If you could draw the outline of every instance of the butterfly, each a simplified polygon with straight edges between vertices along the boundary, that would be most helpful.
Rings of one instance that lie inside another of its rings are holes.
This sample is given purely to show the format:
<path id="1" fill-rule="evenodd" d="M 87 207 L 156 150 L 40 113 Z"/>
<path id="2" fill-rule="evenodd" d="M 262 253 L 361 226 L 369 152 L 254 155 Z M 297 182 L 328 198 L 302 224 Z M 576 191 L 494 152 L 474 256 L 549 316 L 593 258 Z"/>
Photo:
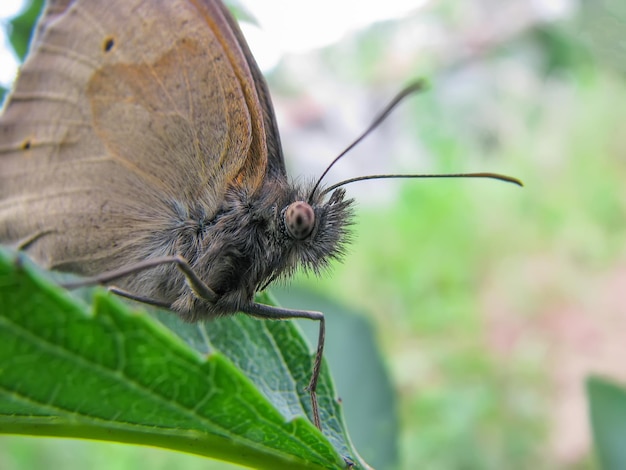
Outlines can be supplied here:
<path id="1" fill-rule="evenodd" d="M 320 273 L 330 262 L 343 256 L 353 215 L 353 200 L 346 197 L 344 185 L 358 180 L 393 177 L 400 175 L 371 175 L 353 178 L 325 188 L 321 184 L 329 168 L 347 152 L 340 154 L 319 179 L 309 184 L 294 184 L 287 176 L 277 125 L 267 85 L 235 20 L 219 0 L 111 0 L 103 3 L 84 0 L 51 0 L 39 22 L 29 55 L 0 118 L 0 242 L 16 246 L 46 268 L 74 273 L 87 277 L 78 284 L 105 283 L 118 295 L 171 310 L 190 323 L 241 312 L 262 319 L 308 318 L 320 322 L 319 337 L 309 386 L 314 424 L 321 429 L 316 390 L 324 344 L 325 326 L 323 313 L 257 304 L 254 294 L 301 269 Z M 425 86 L 418 80 L 397 96 L 361 138 L 377 125 L 403 98 Z M 490 177 L 518 183 L 516 179 L 487 173 L 460 175 L 405 175 L 409 177 L 440 176 Z"/>

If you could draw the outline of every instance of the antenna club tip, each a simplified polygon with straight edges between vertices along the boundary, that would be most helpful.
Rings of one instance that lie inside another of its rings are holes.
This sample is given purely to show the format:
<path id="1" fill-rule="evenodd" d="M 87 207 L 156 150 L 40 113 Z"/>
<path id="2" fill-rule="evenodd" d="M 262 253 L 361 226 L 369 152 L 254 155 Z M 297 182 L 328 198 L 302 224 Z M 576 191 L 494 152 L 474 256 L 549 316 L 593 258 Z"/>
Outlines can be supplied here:
<path id="1" fill-rule="evenodd" d="M 430 86 L 428 80 L 422 77 L 416 79 L 412 82 L 404 89 L 409 90 L 412 92 L 417 92 L 425 90 L 429 88 Z"/>
<path id="2" fill-rule="evenodd" d="M 520 180 L 516 178 L 512 177 L 507 177 L 507 181 L 517 185 L 521 187 L 524 187 L 524 183 Z"/>
<path id="3" fill-rule="evenodd" d="M 465 176 L 470 176 L 482 178 L 486 177 L 487 178 L 491 178 L 505 182 L 511 183 L 519 186 L 524 187 L 523 183 L 520 179 L 510 176 L 497 173 L 474 173 L 470 174 L 465 174 Z M 464 176 L 462 173 L 458 176 Z"/>

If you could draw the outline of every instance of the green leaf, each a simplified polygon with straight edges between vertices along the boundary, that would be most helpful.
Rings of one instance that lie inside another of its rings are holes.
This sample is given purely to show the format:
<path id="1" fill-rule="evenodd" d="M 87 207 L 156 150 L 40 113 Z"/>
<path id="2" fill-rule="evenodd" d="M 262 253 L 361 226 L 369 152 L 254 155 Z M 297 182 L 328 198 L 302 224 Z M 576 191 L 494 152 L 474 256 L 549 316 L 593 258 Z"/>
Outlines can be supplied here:
<path id="1" fill-rule="evenodd" d="M 238 22 L 246 22 L 259 27 L 259 23 L 255 16 L 249 11 L 249 9 L 238 0 L 225 0 L 224 2 L 227 7 Z"/>
<path id="2" fill-rule="evenodd" d="M 602 468 L 606 470 L 616 470 L 626 468 L 626 389 L 610 382 L 593 376 L 587 382 L 587 391 L 589 400 L 591 420 L 595 447 Z"/>
<path id="3" fill-rule="evenodd" d="M 398 443 L 400 438 L 397 410 L 397 397 L 384 361 L 377 346 L 375 331 L 366 314 L 354 310 L 309 289 L 298 288 L 296 281 L 293 285 L 274 287 L 272 292 L 282 305 L 297 306 L 302 309 L 326 312 L 326 344 L 324 355 L 332 369 L 335 386 L 344 406 L 343 413 L 350 429 L 350 439 L 360 451 L 360 455 L 374 468 L 386 469 L 399 467 Z M 316 322 L 306 321 L 298 321 L 305 335 L 312 344 L 316 341 L 318 332 Z M 354 384 L 367 385 L 354 387 Z"/>
<path id="4" fill-rule="evenodd" d="M 23 61 L 27 54 L 34 25 L 43 7 L 43 0 L 31 0 L 26 9 L 19 15 L 13 18 L 10 22 L 10 29 L 9 40 L 20 60 Z"/>
<path id="5" fill-rule="evenodd" d="M 325 438 L 306 417 L 310 409 L 308 393 L 304 390 L 311 372 L 311 351 L 292 322 L 260 321 L 241 315 L 201 324 L 185 324 L 171 313 L 159 311 L 151 315 L 143 311 L 130 310 L 123 302 L 99 289 L 95 291 L 91 307 L 49 281 L 26 259 L 0 250 L 0 433 L 11 433 L 98 439 L 158 446 L 202 455 L 260 468 L 341 468 L 345 466 L 344 457 L 356 461 L 356 469 L 365 466 L 350 444 L 329 374 L 323 365 L 318 392 Z"/>

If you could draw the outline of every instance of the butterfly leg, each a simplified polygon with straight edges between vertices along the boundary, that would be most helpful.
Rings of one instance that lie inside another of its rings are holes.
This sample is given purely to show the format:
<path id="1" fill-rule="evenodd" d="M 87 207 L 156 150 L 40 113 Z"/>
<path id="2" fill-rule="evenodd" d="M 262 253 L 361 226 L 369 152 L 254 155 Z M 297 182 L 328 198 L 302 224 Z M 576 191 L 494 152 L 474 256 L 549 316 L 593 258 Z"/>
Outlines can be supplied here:
<path id="1" fill-rule="evenodd" d="M 115 286 L 109 286 L 108 291 L 116 295 L 141 303 L 154 306 L 160 308 L 171 309 L 171 303 L 159 301 L 151 298 L 138 295 L 117 287 Z"/>
<path id="2" fill-rule="evenodd" d="M 72 289 L 87 286 L 107 283 L 131 274 L 133 274 L 165 264 L 175 264 L 185 276 L 191 287 L 199 297 L 210 302 L 217 300 L 217 294 L 199 278 L 187 261 L 181 256 L 166 256 L 146 260 L 109 272 L 75 281 L 61 284 L 68 289 Z M 133 298 L 134 294 L 128 293 L 124 297 Z"/>
<path id="3" fill-rule="evenodd" d="M 318 341 L 311 378 L 307 387 L 310 394 L 313 418 L 313 421 L 316 427 L 321 430 L 321 423 L 319 413 L 319 408 L 316 393 L 324 347 L 325 339 L 325 318 L 323 313 L 315 311 L 296 310 L 286 309 L 257 303 L 253 303 L 241 310 L 245 313 L 258 318 L 279 320 L 286 319 L 296 319 L 301 318 L 319 321 L 319 332 Z"/>
<path id="4" fill-rule="evenodd" d="M 165 264 L 174 263 L 186 277 L 190 285 L 199 297 L 209 301 L 217 300 L 217 294 L 200 279 L 185 259 L 180 256 L 167 256 L 142 261 L 123 268 L 80 280 L 61 284 L 66 288 L 70 289 L 99 284 L 104 284 L 126 276 Z M 318 341 L 311 378 L 307 388 L 310 394 L 312 407 L 313 420 L 316 427 L 321 428 L 316 391 L 323 354 L 325 335 L 325 320 L 322 312 L 284 309 L 257 303 L 252 303 L 242 310 L 243 312 L 259 318 L 280 320 L 285 319 L 304 318 L 319 321 L 319 334 Z M 118 295 L 147 304 L 169 308 L 167 304 L 152 299 L 137 295 L 116 287 L 110 287 L 111 291 Z"/>
<path id="5" fill-rule="evenodd" d="M 27 237 L 20 240 L 15 244 L 15 248 L 20 251 L 26 251 L 33 244 L 41 238 L 45 236 L 54 232 L 54 230 L 44 230 L 32 234 Z"/>

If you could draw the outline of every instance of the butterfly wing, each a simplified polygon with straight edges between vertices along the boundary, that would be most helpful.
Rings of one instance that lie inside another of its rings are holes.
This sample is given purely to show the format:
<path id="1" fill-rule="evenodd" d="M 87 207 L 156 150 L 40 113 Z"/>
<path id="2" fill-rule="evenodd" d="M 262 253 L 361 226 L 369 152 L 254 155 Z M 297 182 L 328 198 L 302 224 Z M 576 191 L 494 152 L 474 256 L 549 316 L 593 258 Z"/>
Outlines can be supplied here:
<path id="1" fill-rule="evenodd" d="M 0 119 L 0 241 L 25 247 L 36 260 L 50 267 L 94 275 L 144 258 L 147 253 L 157 256 L 168 250 L 165 236 L 160 236 L 157 244 L 151 234 L 176 230 L 181 221 L 198 217 L 209 218 L 217 212 L 228 184 L 241 184 L 252 190 L 261 186 L 267 167 L 266 121 L 250 67 L 243 53 L 238 30 L 233 33 L 229 15 L 219 2 L 210 0 L 110 0 L 106 2 L 51 0 L 41 20 L 28 57 Z"/>
<path id="2" fill-rule="evenodd" d="M 229 28 L 235 37 L 239 47 L 252 75 L 257 94 L 260 100 L 266 137 L 266 141 L 268 158 L 267 171 L 270 178 L 286 179 L 286 171 L 279 133 L 271 98 L 267 84 L 261 72 L 237 23 L 222 4 L 219 4 L 222 11 L 223 16 L 229 24 Z"/>

